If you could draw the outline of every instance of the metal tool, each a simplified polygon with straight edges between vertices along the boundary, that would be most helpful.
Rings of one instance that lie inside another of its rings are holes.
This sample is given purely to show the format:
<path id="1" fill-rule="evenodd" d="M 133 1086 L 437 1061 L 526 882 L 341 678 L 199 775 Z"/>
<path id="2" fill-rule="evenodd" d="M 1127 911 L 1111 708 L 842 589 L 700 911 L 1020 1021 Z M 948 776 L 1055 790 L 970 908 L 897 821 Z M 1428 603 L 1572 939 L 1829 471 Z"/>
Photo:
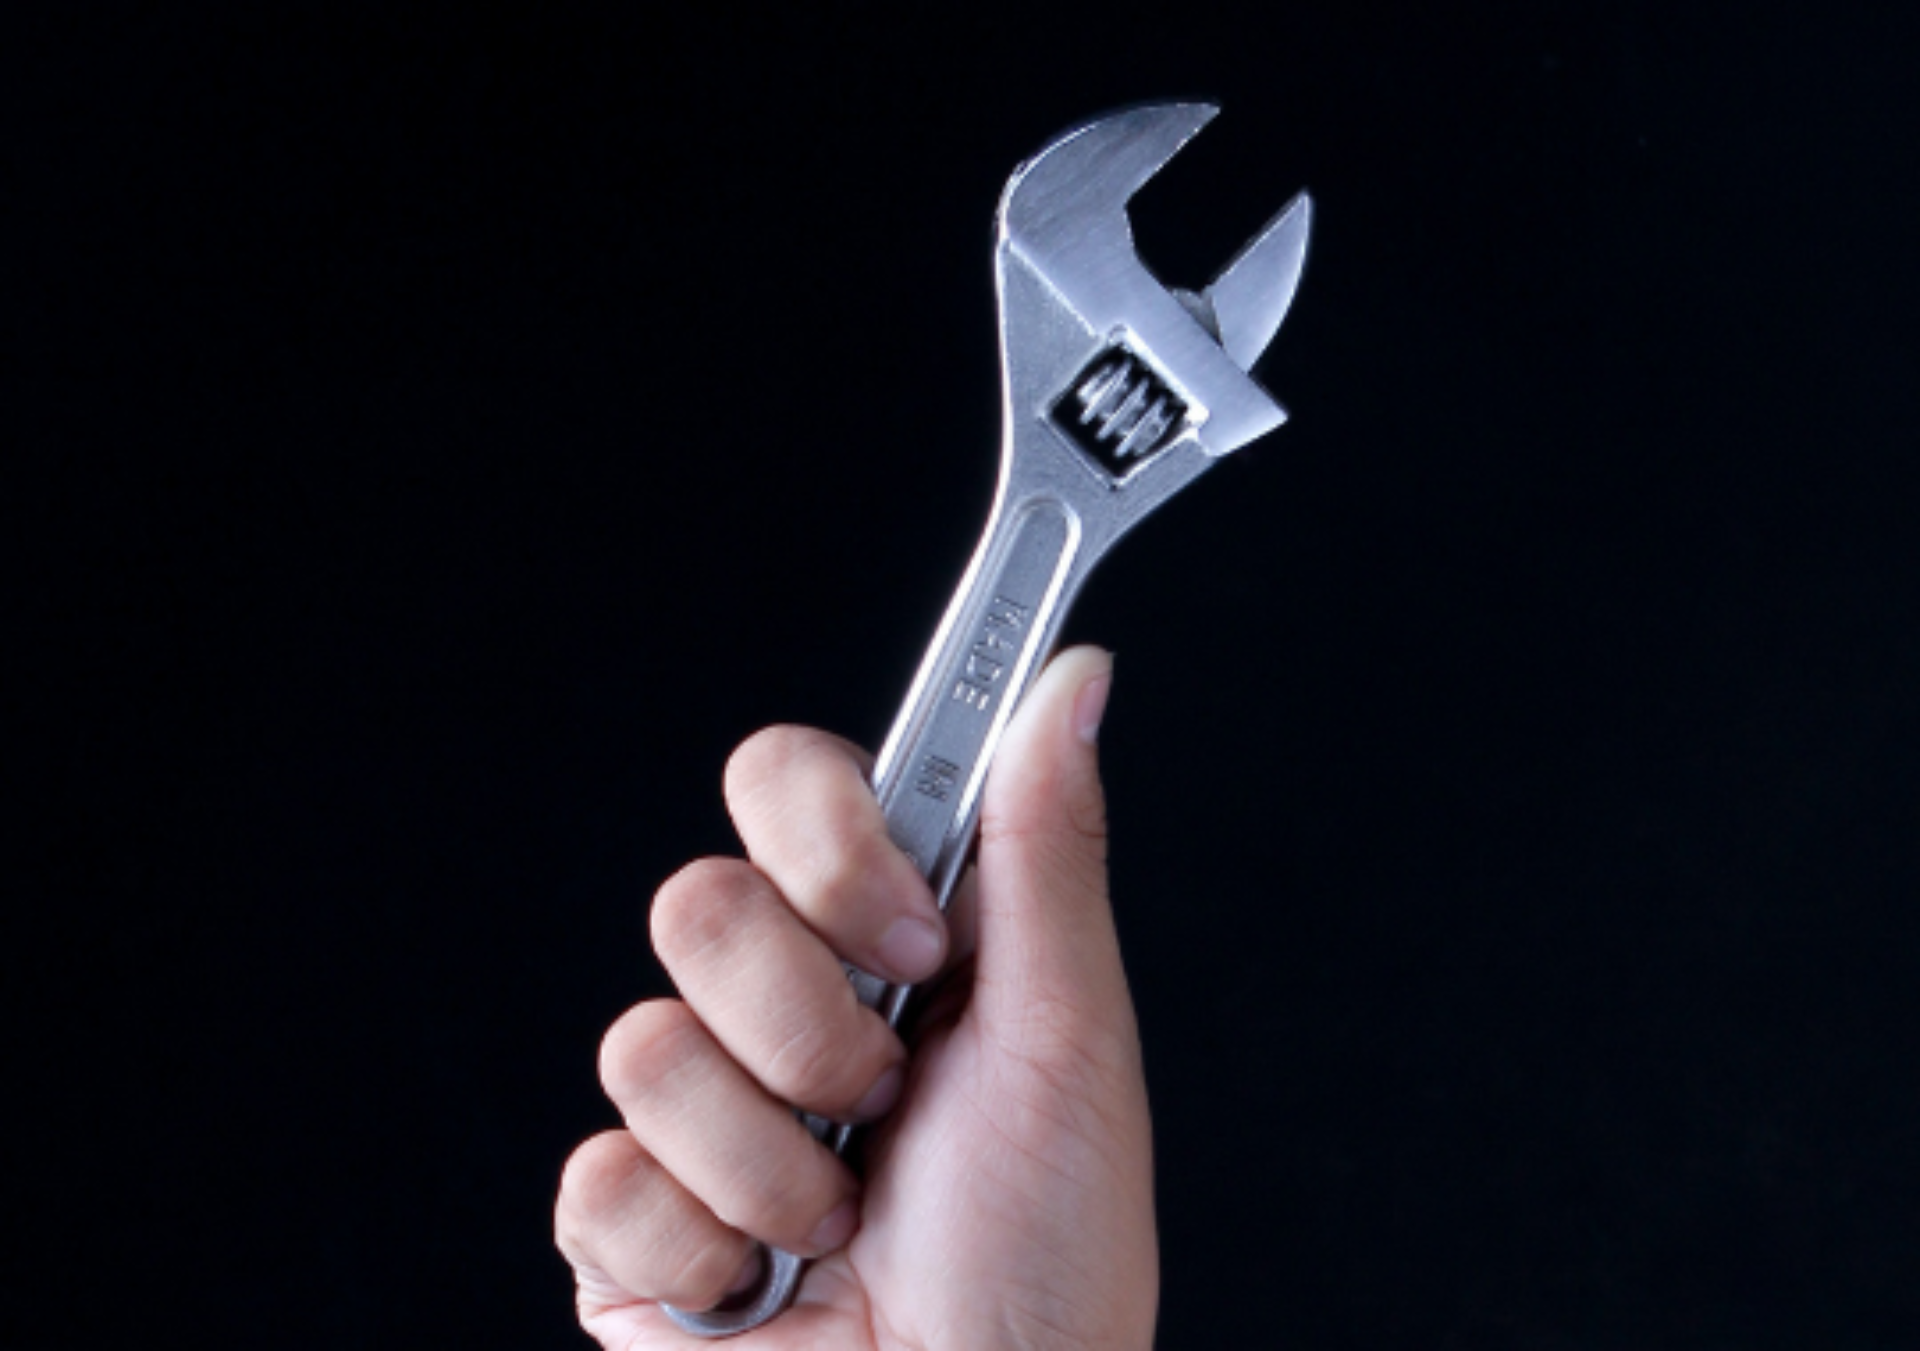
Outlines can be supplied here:
<path id="1" fill-rule="evenodd" d="M 1148 272 L 1135 253 L 1125 204 L 1219 109 L 1206 103 L 1160 103 L 1124 109 L 1068 131 L 1013 173 L 998 210 L 995 257 L 1003 379 L 1004 436 L 998 492 L 984 534 L 875 764 L 874 785 L 895 842 L 917 864 L 944 908 L 972 844 L 988 765 L 1021 695 L 1050 652 L 1068 608 L 1095 563 L 1135 524 L 1226 454 L 1280 425 L 1285 411 L 1247 374 L 1288 311 L 1303 264 L 1310 219 L 1310 199 L 1297 195 L 1199 294 L 1167 289 Z M 744 1332 L 773 1318 L 791 1302 L 805 1262 L 792 1254 L 770 1250 L 760 1283 L 711 1311 L 666 1310 L 683 1330 L 714 1337 Z M 895 1024 L 910 990 L 849 966 L 848 973 L 861 1001 Z M 802 1114 L 814 1136 L 843 1152 L 853 1128 Z"/>

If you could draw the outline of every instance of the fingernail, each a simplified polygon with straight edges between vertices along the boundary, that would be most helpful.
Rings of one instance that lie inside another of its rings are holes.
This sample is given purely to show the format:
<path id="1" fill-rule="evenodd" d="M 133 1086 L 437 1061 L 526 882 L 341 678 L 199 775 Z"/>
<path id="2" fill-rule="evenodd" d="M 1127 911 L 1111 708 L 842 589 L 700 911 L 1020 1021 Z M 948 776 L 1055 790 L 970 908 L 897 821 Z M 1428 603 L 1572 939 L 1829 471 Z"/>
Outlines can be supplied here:
<path id="1" fill-rule="evenodd" d="M 838 1249 L 850 1239 L 858 1223 L 858 1206 L 854 1200 L 849 1199 L 836 1208 L 817 1226 L 809 1237 L 808 1246 L 815 1255 L 822 1255 Z"/>
<path id="2" fill-rule="evenodd" d="M 727 1296 L 737 1295 L 747 1290 L 759 1281 L 765 1266 L 764 1249 L 755 1243 L 746 1262 L 726 1291 Z"/>
<path id="3" fill-rule="evenodd" d="M 884 933 L 878 945 L 877 954 L 888 973 L 900 980 L 916 981 L 934 973 L 940 958 L 943 944 L 939 931 L 927 921 L 912 917 L 903 917 L 894 921 Z"/>
<path id="4" fill-rule="evenodd" d="M 904 1081 L 904 1073 L 901 1066 L 895 1065 L 883 1073 L 853 1109 L 853 1116 L 856 1121 L 865 1122 L 873 1121 L 887 1114 L 899 1099 Z"/>
<path id="5" fill-rule="evenodd" d="M 1094 744 L 1107 704 L 1112 682 L 1110 670 L 1086 682 L 1076 698 L 1073 713 L 1075 731 L 1085 744 Z"/>

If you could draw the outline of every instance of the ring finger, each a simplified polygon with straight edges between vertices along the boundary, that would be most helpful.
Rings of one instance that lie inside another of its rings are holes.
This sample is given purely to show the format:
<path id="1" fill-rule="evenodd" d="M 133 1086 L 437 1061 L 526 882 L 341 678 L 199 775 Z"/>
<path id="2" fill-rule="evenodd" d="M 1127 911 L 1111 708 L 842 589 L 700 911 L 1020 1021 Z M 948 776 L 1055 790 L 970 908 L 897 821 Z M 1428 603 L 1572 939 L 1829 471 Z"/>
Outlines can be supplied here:
<path id="1" fill-rule="evenodd" d="M 837 1121 L 868 1121 L 886 1112 L 898 1095 L 906 1049 L 879 1016 L 859 1003 L 838 959 L 800 919 L 757 868 L 740 860 L 713 859 L 694 864 L 668 881 L 655 898 L 651 919 L 655 949 L 689 1006 L 724 1049 L 776 1097 Z"/>

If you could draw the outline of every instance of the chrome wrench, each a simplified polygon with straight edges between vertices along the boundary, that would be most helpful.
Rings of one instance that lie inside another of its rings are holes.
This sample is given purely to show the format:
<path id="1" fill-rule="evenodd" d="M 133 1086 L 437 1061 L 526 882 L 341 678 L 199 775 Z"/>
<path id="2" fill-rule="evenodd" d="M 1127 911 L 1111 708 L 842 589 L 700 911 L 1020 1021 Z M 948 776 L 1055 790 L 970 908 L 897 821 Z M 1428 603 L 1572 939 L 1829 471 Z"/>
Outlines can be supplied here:
<path id="1" fill-rule="evenodd" d="M 1067 131 L 1015 171 L 998 207 L 994 261 L 999 308 L 1004 433 L 998 490 L 984 533 L 875 764 L 873 783 L 895 843 L 915 862 L 944 909 L 972 845 L 987 769 L 1016 705 L 1054 645 L 1066 612 L 1092 568 L 1128 530 L 1223 456 L 1283 423 L 1286 413 L 1248 374 L 1286 315 L 1303 265 L 1312 207 L 1299 194 L 1198 294 L 1164 288 L 1136 257 L 1126 202 L 1219 110 L 1207 103 L 1158 103 L 1122 110 Z M 729 1336 L 764 1324 L 792 1302 L 805 1262 L 772 1249 L 758 1284 L 707 1312 L 666 1308 L 679 1327 L 702 1336 Z M 896 1025 L 910 990 L 849 966 L 859 1000 Z M 814 1136 L 843 1153 L 853 1127 L 802 1114 Z"/>

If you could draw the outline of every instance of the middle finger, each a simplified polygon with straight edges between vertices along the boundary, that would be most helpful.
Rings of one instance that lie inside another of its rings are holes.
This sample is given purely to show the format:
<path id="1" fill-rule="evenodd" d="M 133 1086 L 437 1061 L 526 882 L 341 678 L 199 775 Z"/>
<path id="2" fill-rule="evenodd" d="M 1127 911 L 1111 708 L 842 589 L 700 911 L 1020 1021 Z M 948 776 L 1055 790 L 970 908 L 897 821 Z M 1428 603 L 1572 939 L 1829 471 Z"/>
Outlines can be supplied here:
<path id="1" fill-rule="evenodd" d="M 811 729 L 778 726 L 754 735 L 736 751 L 727 768 L 725 790 L 730 811 L 750 856 L 812 928 L 849 962 L 896 982 L 916 982 L 933 974 L 942 963 L 947 943 L 945 927 L 929 886 L 910 860 L 890 839 L 883 813 L 867 781 L 864 757 L 843 740 Z"/>
<path id="2" fill-rule="evenodd" d="M 889 1109 L 901 1085 L 905 1047 L 877 1013 L 861 1005 L 837 958 L 785 903 L 757 867 L 740 860 L 713 859 L 695 863 L 668 881 L 655 898 L 651 919 L 654 947 L 685 1001 L 729 1054 L 773 1094 L 804 1109 L 837 1121 L 869 1121 Z"/>

